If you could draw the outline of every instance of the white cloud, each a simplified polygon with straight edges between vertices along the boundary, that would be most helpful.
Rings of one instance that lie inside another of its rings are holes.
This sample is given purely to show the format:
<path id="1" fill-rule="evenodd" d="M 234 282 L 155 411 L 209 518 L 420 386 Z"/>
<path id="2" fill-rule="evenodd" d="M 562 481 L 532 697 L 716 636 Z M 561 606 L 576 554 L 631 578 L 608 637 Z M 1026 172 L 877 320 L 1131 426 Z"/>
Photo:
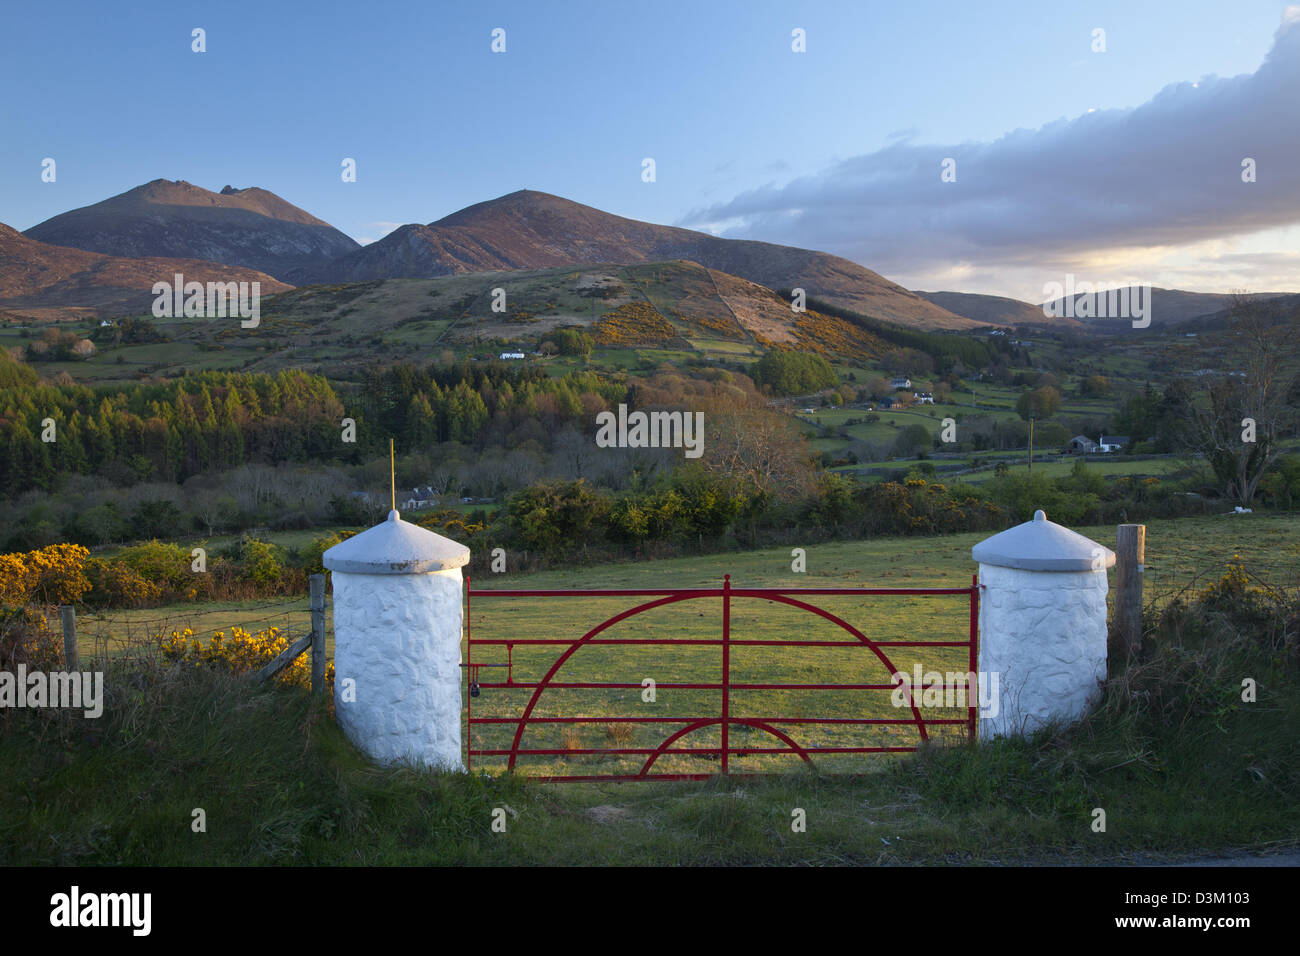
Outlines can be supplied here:
<path id="1" fill-rule="evenodd" d="M 404 224 L 397 222 L 378 221 L 362 224 L 368 232 L 373 231 L 378 234 L 371 236 L 353 236 L 354 240 L 363 246 L 368 245 L 382 238 Z"/>
<path id="2" fill-rule="evenodd" d="M 821 172 L 757 189 L 689 214 L 681 224 L 725 224 L 723 234 L 826 250 L 851 258 L 914 288 L 937 288 L 923 279 L 987 278 L 990 291 L 1030 298 L 1046 279 L 1095 267 L 1130 274 L 1172 266 L 1179 250 L 1212 240 L 1247 236 L 1300 222 L 1300 6 L 1288 7 L 1269 54 L 1255 73 L 1226 78 L 1209 76 L 1165 87 L 1136 109 L 1099 109 L 1032 130 L 1016 129 L 991 142 L 919 145 L 904 136 L 875 152 L 846 159 Z M 1300 288 L 1300 276 L 1277 271 L 1292 261 L 1284 258 L 1240 260 L 1231 268 L 1259 280 L 1274 291 Z M 941 182 L 940 165 L 945 156 L 957 159 L 957 182 Z M 1242 161 L 1248 157 L 1256 162 L 1257 182 L 1242 182 Z"/>

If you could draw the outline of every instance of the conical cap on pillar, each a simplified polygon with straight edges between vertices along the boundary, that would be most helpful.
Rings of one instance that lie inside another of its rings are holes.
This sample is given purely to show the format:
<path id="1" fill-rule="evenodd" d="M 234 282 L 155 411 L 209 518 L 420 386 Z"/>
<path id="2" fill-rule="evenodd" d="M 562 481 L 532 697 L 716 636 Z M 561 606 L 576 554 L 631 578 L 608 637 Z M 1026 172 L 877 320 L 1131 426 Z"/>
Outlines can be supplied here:
<path id="1" fill-rule="evenodd" d="M 387 520 L 328 549 L 322 554 L 323 566 L 332 571 L 361 574 L 417 574 L 459 568 L 468 563 L 470 556 L 469 548 L 441 535 L 402 520 L 398 512 L 394 510 L 389 512 Z"/>
<path id="2" fill-rule="evenodd" d="M 1116 559 L 1113 551 L 1082 535 L 1048 520 L 1042 510 L 1037 510 L 1032 519 L 984 540 L 972 548 L 972 558 L 981 564 L 1033 571 L 1078 571 L 1103 570 L 1114 565 Z"/>

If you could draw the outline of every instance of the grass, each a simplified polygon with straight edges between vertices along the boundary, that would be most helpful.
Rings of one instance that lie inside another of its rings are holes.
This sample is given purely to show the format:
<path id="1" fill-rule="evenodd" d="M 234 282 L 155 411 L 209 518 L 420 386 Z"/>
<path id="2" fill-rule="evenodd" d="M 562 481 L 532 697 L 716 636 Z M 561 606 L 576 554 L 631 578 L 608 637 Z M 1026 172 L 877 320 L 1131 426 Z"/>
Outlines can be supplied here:
<path id="1" fill-rule="evenodd" d="M 1151 660 L 1119 676 L 1095 712 L 1071 730 L 1044 731 L 1032 739 L 923 750 L 910 759 L 882 762 L 877 772 L 853 778 L 800 773 L 691 783 L 526 785 L 518 778 L 376 769 L 349 747 L 323 704 L 291 688 L 258 686 L 207 670 L 149 670 L 108 678 L 111 691 L 102 722 L 10 712 L 0 744 L 0 864 L 248 865 L 833 864 L 1150 861 L 1198 854 L 1295 847 L 1300 829 L 1300 706 L 1289 689 L 1295 678 L 1264 643 L 1237 631 L 1184 632 L 1199 619 L 1186 614 Z M 1259 674 L 1261 693 L 1256 705 L 1233 704 L 1237 675 Z M 1093 809 L 1107 811 L 1107 832 L 1092 832 Z M 203 809 L 208 829 L 196 834 L 190 826 L 196 808 Z M 798 810 L 807 818 L 806 833 L 791 828 Z M 494 815 L 506 821 L 505 833 L 492 830 Z"/>
<path id="2" fill-rule="evenodd" d="M 452 775 L 374 768 L 345 741 L 324 705 L 291 688 L 257 686 L 200 669 L 173 672 L 147 664 L 109 672 L 105 716 L 100 721 L 9 711 L 0 716 L 0 864 L 721 864 L 1144 860 L 1296 845 L 1299 828 L 1300 708 L 1293 665 L 1264 639 L 1263 625 L 1233 624 L 1198 606 L 1160 630 L 1152 659 L 1116 676 L 1102 705 L 1080 725 L 1024 740 L 924 749 L 915 756 L 874 760 L 866 774 L 853 777 L 791 769 L 771 776 L 684 783 L 527 785 L 514 776 Z M 792 575 L 788 548 L 492 578 L 475 587 L 657 587 L 716 585 L 724 569 L 740 585 L 962 585 L 970 579 L 972 536 L 830 543 L 808 549 L 808 574 Z M 1233 555 L 1277 584 L 1300 584 L 1300 520 L 1287 514 L 1155 521 L 1148 523 L 1148 627 L 1196 572 L 1215 580 Z M 568 636 L 605 610 L 601 599 L 566 599 L 562 614 L 504 598 L 474 603 L 475 635 Z M 863 600 L 853 612 L 868 617 L 872 636 L 939 635 L 960 627 L 961 610 Z M 604 648 L 573 673 L 632 675 L 687 664 L 669 654 L 615 659 Z M 697 611 L 659 622 L 659 634 L 717 636 L 717 600 L 710 599 Z M 640 695 L 631 691 L 577 739 L 601 748 L 637 739 L 608 720 L 617 704 L 640 708 Z M 766 673 L 811 676 L 818 661 L 767 649 L 755 665 Z M 733 635 L 775 633 L 776 625 L 737 610 Z M 1242 673 L 1258 678 L 1260 701 L 1247 707 L 1237 700 Z M 226 627 L 253 610 L 233 605 L 203 609 Z M 189 825 L 195 807 L 205 809 L 209 832 L 195 835 Z M 1107 833 L 1091 832 L 1092 809 L 1107 810 Z M 1113 540 L 1114 528 L 1078 529 L 1104 544 Z M 660 692 L 663 710 L 697 705 Z M 795 809 L 806 811 L 807 832 L 790 829 Z M 492 832 L 493 810 L 505 812 L 506 833 Z M 475 709 L 505 698 L 486 688 Z M 575 754 L 569 772 L 589 772 Z M 819 700 L 816 713 L 841 705 Z M 158 616 L 173 608 L 130 613 Z"/>

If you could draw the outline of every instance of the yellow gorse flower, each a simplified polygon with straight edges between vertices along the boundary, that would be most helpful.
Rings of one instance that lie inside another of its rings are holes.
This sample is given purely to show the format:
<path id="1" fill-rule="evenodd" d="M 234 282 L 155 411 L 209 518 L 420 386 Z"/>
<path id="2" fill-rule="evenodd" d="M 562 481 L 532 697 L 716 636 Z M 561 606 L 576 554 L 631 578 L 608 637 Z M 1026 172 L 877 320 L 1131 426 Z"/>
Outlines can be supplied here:
<path id="1" fill-rule="evenodd" d="M 289 645 L 289 636 L 276 627 L 270 627 L 254 632 L 235 626 L 229 629 L 229 640 L 225 631 L 216 631 L 208 642 L 195 637 L 192 628 L 172 632 L 160 645 L 164 659 L 177 662 L 223 667 L 235 673 L 247 673 L 257 670 L 276 659 Z M 282 683 L 307 687 L 310 683 L 310 656 L 303 653 L 277 675 L 277 679 Z M 334 669 L 330 662 L 326 668 L 326 685 L 332 688 Z"/>

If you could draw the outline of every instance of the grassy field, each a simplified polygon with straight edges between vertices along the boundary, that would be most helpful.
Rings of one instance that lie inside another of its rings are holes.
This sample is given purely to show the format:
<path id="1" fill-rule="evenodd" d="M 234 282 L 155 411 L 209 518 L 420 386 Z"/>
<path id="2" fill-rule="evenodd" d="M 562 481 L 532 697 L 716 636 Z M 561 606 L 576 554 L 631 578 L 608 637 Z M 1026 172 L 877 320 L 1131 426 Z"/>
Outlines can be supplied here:
<path id="1" fill-rule="evenodd" d="M 733 587 L 965 587 L 976 569 L 969 550 L 988 535 L 973 533 L 934 537 L 873 539 L 822 543 L 808 548 L 806 573 L 792 573 L 790 549 L 781 548 L 541 572 L 479 576 L 474 589 L 606 589 L 720 587 L 723 574 L 731 574 Z M 1147 524 L 1147 549 L 1144 579 L 1146 602 L 1160 606 L 1192 580 L 1217 575 L 1237 555 L 1247 568 L 1280 586 L 1300 587 L 1300 516 L 1264 513 L 1153 520 Z M 203 630 L 286 622 L 296 627 L 308 617 L 306 595 L 257 601 L 170 605 L 156 608 L 80 613 L 78 618 L 83 652 L 91 650 L 88 633 L 97 629 L 109 637 L 115 628 L 193 626 Z M 914 633 L 917 639 L 949 639 L 953 627 L 962 628 L 961 598 L 914 598 L 893 605 L 877 600 L 857 610 L 852 622 L 883 629 L 868 636 Z M 608 598 L 566 599 L 566 633 L 603 619 Z M 517 615 L 525 623 L 530 613 L 513 599 L 497 599 L 496 605 L 472 608 L 474 626 L 495 627 Z M 690 611 L 699 623 L 689 629 L 692 636 L 717 637 L 719 629 L 719 602 L 711 599 Z M 1074 529 L 1113 548 L 1116 531 L 1112 525 Z M 304 543 L 320 532 L 279 532 L 270 536 L 283 545 L 300 537 Z M 930 608 L 932 602 L 951 602 L 951 606 Z"/>
<path id="2" fill-rule="evenodd" d="M 789 548 L 517 575 L 481 575 L 474 588 L 579 589 L 718 587 L 729 572 L 733 587 L 966 587 L 975 568 L 969 551 L 986 534 L 826 543 L 807 549 L 807 572 L 793 573 Z M 571 657 L 555 681 L 639 684 L 648 677 L 660 685 L 653 703 L 643 701 L 640 689 L 549 689 L 540 696 L 536 716 L 584 716 L 591 720 L 581 725 L 544 724 L 529 729 L 524 748 L 578 751 L 611 748 L 650 750 L 681 725 L 632 723 L 630 717 L 680 718 L 716 715 L 721 704 L 717 690 L 674 688 L 672 684 L 720 682 L 721 649 L 713 645 L 586 646 Z M 1193 581 L 1216 580 L 1234 555 L 1261 577 L 1284 586 L 1300 586 L 1300 517 L 1264 515 L 1183 518 L 1148 523 L 1145 583 L 1147 604 L 1158 608 Z M 840 627 L 806 612 L 764 600 L 735 598 L 732 605 L 731 636 L 734 641 L 843 641 L 842 646 L 798 648 L 742 645 L 731 649 L 732 683 L 889 684 L 891 670 Z M 82 655 L 121 653 L 188 626 L 203 637 L 238 626 L 251 631 L 270 626 L 304 632 L 309 626 L 307 598 L 197 604 L 79 615 L 78 630 Z M 833 597 L 813 600 L 876 641 L 952 642 L 966 640 L 969 606 L 965 596 Z M 471 604 L 470 623 L 477 641 L 537 638 L 571 640 L 637 601 L 629 598 L 480 598 Z M 732 695 L 732 715 L 744 718 L 901 719 L 887 691 L 737 690 Z M 660 608 L 624 621 L 601 637 L 717 641 L 721 636 L 721 598 L 711 597 Z M 803 747 L 914 747 L 919 738 L 913 725 L 789 724 L 778 725 Z M 611 755 L 529 756 L 517 768 L 529 774 L 594 775 L 638 770 L 647 755 Z M 964 647 L 884 647 L 894 671 L 965 671 Z M 471 705 L 479 717 L 516 717 L 527 702 L 531 689 L 487 687 Z M 563 648 L 513 647 L 511 675 L 516 682 L 538 682 Z M 863 771 L 889 757 L 823 753 L 816 761 L 826 772 Z M 655 763 L 656 773 L 709 772 L 715 758 L 671 754 Z M 735 771 L 790 771 L 799 757 L 755 754 L 739 758 Z M 477 749 L 507 748 L 513 726 L 477 725 L 472 739 Z M 740 728 L 732 745 L 760 748 L 781 745 L 763 730 Z M 716 727 L 693 732 L 679 747 L 716 747 L 720 739 Z M 472 656 L 478 663 L 506 663 L 506 647 L 487 645 Z M 963 712 L 937 707 L 922 710 L 926 720 L 961 720 Z M 1103 544 L 1114 545 L 1114 527 L 1077 529 Z M 929 730 L 936 740 L 965 732 L 959 725 L 936 725 Z M 480 682 L 504 682 L 505 668 L 484 668 Z M 477 760 L 478 766 L 498 772 L 504 760 L 490 755 Z M 327 614 L 327 653 L 333 655 L 332 614 Z"/>

